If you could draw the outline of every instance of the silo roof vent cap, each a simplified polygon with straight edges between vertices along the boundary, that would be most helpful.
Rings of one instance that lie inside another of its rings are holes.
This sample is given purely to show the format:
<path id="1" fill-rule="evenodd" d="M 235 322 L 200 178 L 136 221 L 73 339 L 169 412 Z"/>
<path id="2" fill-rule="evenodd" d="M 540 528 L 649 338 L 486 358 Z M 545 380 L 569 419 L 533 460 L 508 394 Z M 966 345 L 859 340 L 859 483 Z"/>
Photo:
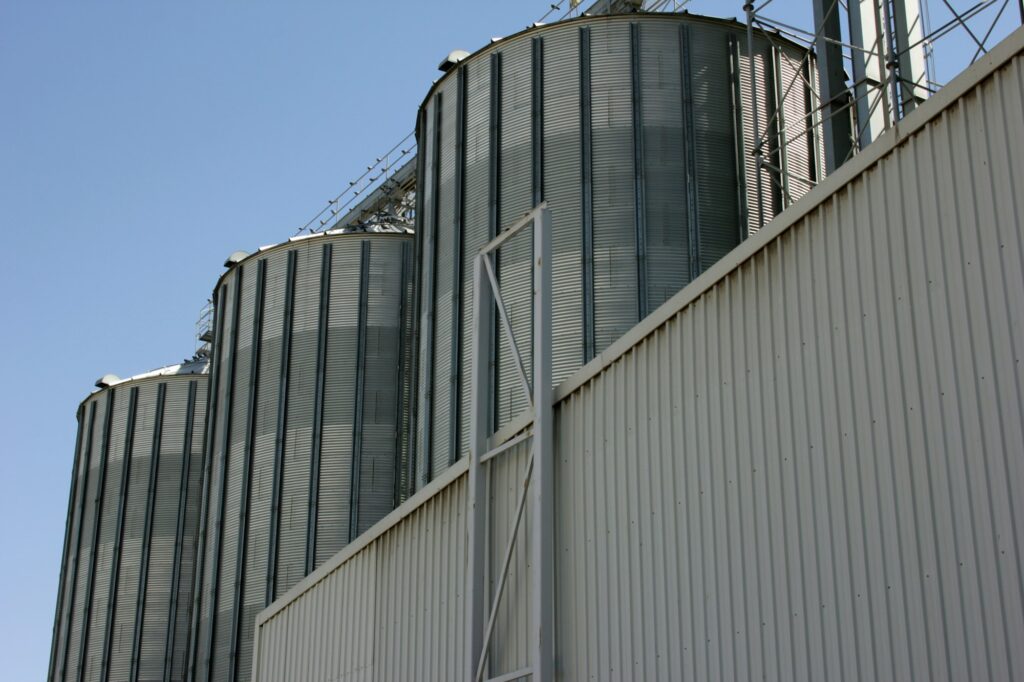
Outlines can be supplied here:
<path id="1" fill-rule="evenodd" d="M 106 388 L 120 381 L 120 379 L 117 375 L 113 374 L 106 374 L 96 380 L 95 385 L 98 388 Z"/>
<path id="2" fill-rule="evenodd" d="M 250 255 L 244 251 L 235 251 L 225 260 L 224 265 L 225 268 L 230 268 L 236 265 L 246 258 Z"/>
<path id="3" fill-rule="evenodd" d="M 464 50 L 459 49 L 451 52 L 441 62 L 438 66 L 438 69 L 443 72 L 448 72 L 460 62 L 470 56 L 470 53 Z"/>

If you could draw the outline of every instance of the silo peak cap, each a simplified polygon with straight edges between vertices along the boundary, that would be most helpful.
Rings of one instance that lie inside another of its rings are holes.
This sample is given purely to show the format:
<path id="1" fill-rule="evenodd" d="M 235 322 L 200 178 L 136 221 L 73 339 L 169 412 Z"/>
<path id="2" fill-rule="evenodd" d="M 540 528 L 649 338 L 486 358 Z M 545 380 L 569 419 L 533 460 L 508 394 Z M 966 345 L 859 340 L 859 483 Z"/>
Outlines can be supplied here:
<path id="1" fill-rule="evenodd" d="M 470 56 L 470 53 L 464 50 L 458 49 L 449 53 L 441 62 L 438 66 L 438 69 L 443 72 L 448 72 L 460 62 Z"/>
<path id="2" fill-rule="evenodd" d="M 120 379 L 117 375 L 113 374 L 106 374 L 96 380 L 95 385 L 98 388 L 105 388 L 111 386 L 120 381 Z"/>
<path id="3" fill-rule="evenodd" d="M 230 268 L 237 264 L 243 260 L 248 257 L 248 253 L 244 251 L 235 251 L 225 260 L 224 265 L 225 268 Z"/>

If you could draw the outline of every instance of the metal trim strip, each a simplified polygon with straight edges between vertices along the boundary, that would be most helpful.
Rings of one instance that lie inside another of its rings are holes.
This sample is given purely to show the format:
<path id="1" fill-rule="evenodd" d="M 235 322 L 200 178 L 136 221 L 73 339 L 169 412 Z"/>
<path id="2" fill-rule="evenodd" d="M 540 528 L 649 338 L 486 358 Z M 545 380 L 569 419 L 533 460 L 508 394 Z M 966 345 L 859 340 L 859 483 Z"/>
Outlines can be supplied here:
<path id="1" fill-rule="evenodd" d="M 257 262 L 257 278 L 253 313 L 250 368 L 245 432 L 243 449 L 244 453 L 240 500 L 240 512 L 232 609 L 231 638 L 229 653 L 229 664 L 228 681 L 237 679 L 242 611 L 241 602 L 244 595 L 246 557 L 248 549 L 248 542 L 251 484 L 255 439 L 255 419 L 258 402 L 258 382 L 262 341 L 265 287 L 266 283 L 266 258 Z"/>
<path id="2" fill-rule="evenodd" d="M 423 417 L 419 449 L 422 453 L 424 468 L 422 475 L 423 483 L 428 483 L 433 476 L 432 454 L 433 410 L 435 370 L 433 355 L 436 332 L 434 317 L 437 276 L 437 238 L 439 215 L 440 191 L 440 147 L 442 139 L 441 130 L 443 97 L 439 91 L 434 97 L 432 157 L 430 161 L 432 165 L 433 185 L 430 189 L 432 196 L 432 207 L 430 219 L 430 229 L 424 231 L 424 261 L 428 267 L 425 273 L 423 299 L 428 307 L 425 313 L 421 312 L 422 338 L 427 346 L 423 349 L 424 365 L 424 376 L 421 388 Z M 350 517 L 350 532 L 353 525 Z"/>
<path id="3" fill-rule="evenodd" d="M 417 177 L 415 231 L 416 237 L 414 241 L 415 255 L 413 264 L 414 298 L 413 302 L 412 347 L 412 383 L 410 397 L 410 417 L 407 434 L 409 448 L 405 487 L 405 495 L 412 495 L 416 488 L 418 448 L 418 433 L 421 385 L 419 374 L 420 364 L 419 351 L 421 338 L 420 331 L 420 316 L 423 303 L 422 288 L 419 278 L 422 274 L 420 266 L 423 256 L 424 210 L 426 155 L 420 151 L 424 149 L 420 139 L 426 130 L 426 109 L 420 109 L 417 115 Z"/>
<path id="4" fill-rule="evenodd" d="M 79 652 L 79 660 L 77 664 L 77 676 L 79 680 L 83 679 L 86 662 L 86 655 L 90 632 L 92 603 L 95 586 L 95 566 L 102 521 L 102 511 L 106 474 L 107 461 L 109 453 L 109 442 L 113 408 L 116 396 L 116 389 L 110 389 L 108 395 L 102 435 L 99 476 L 94 503 L 95 510 L 91 544 L 92 548 L 89 561 Z"/>
<path id="5" fill-rule="evenodd" d="M 490 86 L 489 153 L 490 151 L 488 238 L 493 241 L 500 231 L 501 194 L 500 190 L 501 182 L 500 172 L 502 153 L 501 137 L 502 131 L 502 105 L 503 91 L 502 86 L 503 56 L 500 51 L 492 54 L 490 64 Z M 496 315 L 491 314 L 492 342 L 489 354 L 492 371 L 492 386 L 497 386 L 498 344 L 492 341 L 498 338 L 498 320 Z M 496 392 L 492 392 L 489 412 L 493 425 L 498 422 L 498 402 L 496 398 Z M 500 271 L 500 257 L 495 257 L 495 268 Z"/>
<path id="6" fill-rule="evenodd" d="M 58 593 L 55 608 L 55 612 L 47 680 L 55 680 L 55 670 L 61 627 L 64 621 L 63 614 L 64 605 L 63 598 L 67 588 L 66 581 L 77 490 L 84 428 L 83 420 L 85 409 L 80 405 L 76 413 L 76 420 L 78 424 L 74 454 L 65 528 L 65 534 L 58 585 Z"/>
<path id="7" fill-rule="evenodd" d="M 698 180 L 699 176 L 696 159 L 696 142 L 695 123 L 693 117 L 693 79 L 692 75 L 689 26 L 684 24 L 679 26 L 679 34 L 682 104 L 681 110 L 682 118 L 682 128 L 684 139 L 684 161 L 686 177 L 687 224 L 689 257 L 689 275 L 686 281 L 691 281 L 699 275 L 702 269 Z"/>
<path id="8" fill-rule="evenodd" d="M 140 654 L 144 624 L 143 622 L 146 602 L 146 590 L 152 541 L 153 520 L 162 441 L 163 422 L 167 383 L 158 384 L 156 409 L 155 410 L 146 506 L 143 525 L 142 556 L 140 562 L 139 583 L 136 599 L 136 610 L 133 629 L 133 640 L 131 658 L 130 682 L 135 682 L 139 677 Z"/>
<path id="9" fill-rule="evenodd" d="M 407 489 L 403 490 L 401 478 L 403 449 L 403 434 L 407 431 L 403 422 L 407 417 L 404 413 L 404 391 L 406 372 L 406 354 L 409 349 L 406 339 L 410 325 L 406 324 L 408 301 L 406 292 L 409 288 L 410 270 L 414 271 L 415 265 L 410 262 L 412 251 L 410 243 L 406 242 L 401 245 L 402 251 L 402 261 L 400 279 L 399 322 L 398 333 L 398 369 L 396 375 L 395 437 L 394 452 L 395 459 L 394 468 L 395 473 L 393 506 L 397 507 L 406 495 L 411 494 L 408 485 L 412 478 L 406 481 Z"/>
<path id="10" fill-rule="evenodd" d="M 461 336 L 464 323 L 462 305 L 463 277 L 462 266 L 463 256 L 465 180 L 466 151 L 465 147 L 466 129 L 467 84 L 466 67 L 460 67 L 457 79 L 456 122 L 454 193 L 453 263 L 451 301 L 452 308 L 451 335 L 449 409 L 449 466 L 459 458 L 461 429 Z"/>
<path id="11" fill-rule="evenodd" d="M 630 45 L 632 109 L 634 185 L 635 241 L 637 265 L 637 283 L 638 319 L 643 319 L 648 313 L 647 257 L 646 230 L 645 166 L 642 109 L 642 89 L 640 67 L 640 47 L 639 24 L 635 22 L 630 22 Z"/>
<path id="12" fill-rule="evenodd" d="M 187 666 L 186 677 L 189 682 L 194 682 L 197 673 L 202 595 L 202 583 L 205 572 L 206 548 L 206 537 L 209 519 L 209 495 L 212 484 L 213 450 L 216 421 L 216 397 L 219 383 L 220 365 L 222 361 L 223 347 L 219 341 L 222 337 L 224 321 L 223 299 L 225 288 L 222 284 L 215 292 L 214 351 L 211 358 L 210 377 L 207 393 L 205 420 L 202 450 L 203 451 L 200 518 L 197 534 L 197 548 L 195 559 L 189 641 L 187 647 Z"/>
<path id="13" fill-rule="evenodd" d="M 593 176 L 591 64 L 591 30 L 589 26 L 582 26 L 579 30 L 579 56 L 581 140 L 581 186 L 583 232 L 582 237 L 582 284 L 584 341 L 583 346 L 583 363 L 589 362 L 596 353 L 594 294 Z"/>
<path id="14" fill-rule="evenodd" d="M 206 643 L 206 656 L 207 679 L 211 679 L 214 661 L 213 647 L 217 616 L 217 607 L 219 602 L 220 568 L 222 557 L 225 508 L 226 503 L 227 479 L 234 391 L 234 384 L 238 345 L 238 335 L 244 266 L 238 265 L 235 280 L 234 305 L 232 312 L 231 335 L 231 353 L 228 359 L 225 378 L 225 397 L 223 410 L 224 422 L 221 444 L 221 464 L 220 489 L 217 518 L 210 591 L 210 610 Z"/>
<path id="15" fill-rule="evenodd" d="M 327 342 L 330 304 L 330 282 L 332 258 L 332 243 L 325 243 L 322 248 L 318 319 L 313 421 L 311 437 L 311 449 L 310 474 L 307 504 L 307 531 L 305 565 L 304 574 L 308 575 L 313 570 L 315 562 L 322 441 Z"/>
<path id="16" fill-rule="evenodd" d="M 358 536 L 359 508 L 361 483 L 362 440 L 365 394 L 366 336 L 367 330 L 369 275 L 371 248 L 371 241 L 365 240 L 361 243 L 360 266 L 360 280 L 358 298 L 357 345 L 356 354 L 356 377 L 352 448 L 352 463 L 349 526 L 349 542 Z"/>
<path id="17" fill-rule="evenodd" d="M 173 663 L 175 641 L 178 617 L 178 601 L 181 579 L 181 566 L 185 532 L 186 510 L 188 502 L 188 486 L 191 469 L 191 458 L 195 410 L 198 386 L 198 381 L 192 379 L 189 383 L 183 439 L 181 477 L 179 487 L 178 513 L 176 526 L 174 554 L 173 558 L 167 634 L 165 645 L 164 682 L 170 682 Z"/>
<path id="18" fill-rule="evenodd" d="M 265 597 L 265 605 L 273 601 L 276 590 L 277 556 L 280 531 L 281 495 L 287 414 L 290 367 L 291 342 L 294 310 L 294 294 L 296 275 L 297 253 L 295 249 L 288 251 L 287 258 L 282 331 L 282 340 L 278 395 L 278 410 L 276 424 L 274 466 L 272 479 L 270 523 L 268 535 L 267 574 Z"/>
<path id="19" fill-rule="evenodd" d="M 117 517 L 113 551 L 111 576 L 108 591 L 107 611 L 104 628 L 104 635 L 101 653 L 101 680 L 107 680 L 109 676 L 111 637 L 117 600 L 117 589 L 122 557 L 125 513 L 130 477 L 130 467 L 133 451 L 135 421 L 139 388 L 135 386 L 130 389 L 123 454 Z"/>
<path id="20" fill-rule="evenodd" d="M 731 107 L 733 119 L 733 129 L 737 191 L 738 243 L 744 241 L 749 235 L 749 209 L 747 201 L 746 172 L 746 154 L 744 137 L 742 95 L 740 76 L 740 62 L 741 58 L 740 45 L 735 35 L 728 35 L 729 51 L 729 63 L 731 83 Z"/>

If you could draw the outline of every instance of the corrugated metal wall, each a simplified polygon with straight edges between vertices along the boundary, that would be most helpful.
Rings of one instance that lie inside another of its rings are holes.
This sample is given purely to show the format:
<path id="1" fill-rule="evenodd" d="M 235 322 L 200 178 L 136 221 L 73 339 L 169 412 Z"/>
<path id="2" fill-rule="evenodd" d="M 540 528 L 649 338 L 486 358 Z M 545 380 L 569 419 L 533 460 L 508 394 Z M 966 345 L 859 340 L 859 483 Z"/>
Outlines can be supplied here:
<path id="1" fill-rule="evenodd" d="M 298 599 L 274 614 L 272 620 L 259 626 L 259 642 L 256 656 L 256 680 L 428 680 L 445 681 L 457 678 L 462 666 L 463 599 L 465 551 L 465 477 L 443 488 L 412 513 L 367 544 L 360 543 L 355 552 L 343 551 L 344 561 L 340 570 L 333 566 L 312 576 Z"/>
<path id="2" fill-rule="evenodd" d="M 556 572 L 557 664 L 559 679 L 831 679 L 1008 680 L 1024 675 L 1024 562 L 1024 395 L 1024 238 L 1022 234 L 1024 159 L 1024 32 L 1020 30 L 790 211 L 753 237 L 556 391 Z M 259 679 L 450 679 L 461 656 L 465 465 L 461 463 L 384 521 L 360 552 L 341 556 L 260 616 Z M 492 470 L 491 529 L 499 546 L 519 466 L 512 452 Z M 498 673 L 520 664 L 515 611 L 499 618 Z M 366 649 L 323 667 L 355 625 L 373 625 L 375 658 L 366 660 Z M 357 601 L 370 584 L 380 605 Z M 523 610 L 527 601 L 520 592 L 510 603 Z"/>
<path id="3" fill-rule="evenodd" d="M 181 680 L 192 585 L 193 556 L 198 517 L 188 510 L 196 506 L 201 469 L 207 378 L 203 361 L 121 382 L 98 392 L 84 402 L 79 412 L 80 430 L 68 527 L 67 559 L 62 574 L 49 680 L 99 680 L 112 679 Z"/>
<path id="4" fill-rule="evenodd" d="M 331 233 L 298 239 L 260 251 L 234 266 L 218 283 L 218 333 L 214 344 L 217 393 L 210 430 L 213 467 L 210 483 L 198 625 L 194 631 L 191 680 L 249 680 L 255 614 L 393 509 L 401 493 L 396 479 L 407 452 L 404 436 L 408 406 L 412 240 L 408 235 L 385 233 Z"/>
<path id="5" fill-rule="evenodd" d="M 741 241 L 749 231 L 746 202 L 757 199 L 757 187 L 745 181 L 745 166 L 752 144 L 754 82 L 735 68 L 741 44 L 747 45 L 745 30 L 738 23 L 667 14 L 592 17 L 530 29 L 471 55 L 441 79 L 422 105 L 417 132 L 423 162 L 422 209 L 416 216 L 423 246 L 420 268 L 420 347 L 416 484 L 421 488 L 463 454 L 466 442 L 470 336 L 466 319 L 471 305 L 472 258 L 488 237 L 511 225 L 541 200 L 548 200 L 553 222 L 554 295 L 553 370 L 556 383 L 569 376 Z M 802 79 L 791 80 L 805 52 L 776 36 L 777 48 L 758 33 L 754 45 L 765 57 L 756 82 L 763 128 L 767 127 L 776 98 L 792 116 L 807 110 L 808 96 Z M 497 256 L 497 273 L 512 328 L 520 345 L 527 373 L 531 366 L 531 239 L 529 228 L 506 244 Z M 497 427 L 506 424 L 526 407 L 511 351 L 502 340 L 493 348 L 496 388 L 492 415 Z M 797 139 L 784 147 L 787 163 L 812 169 L 809 145 Z M 781 205 L 772 176 L 766 172 L 761 190 L 769 220 Z M 780 148 L 770 130 L 764 144 Z"/>

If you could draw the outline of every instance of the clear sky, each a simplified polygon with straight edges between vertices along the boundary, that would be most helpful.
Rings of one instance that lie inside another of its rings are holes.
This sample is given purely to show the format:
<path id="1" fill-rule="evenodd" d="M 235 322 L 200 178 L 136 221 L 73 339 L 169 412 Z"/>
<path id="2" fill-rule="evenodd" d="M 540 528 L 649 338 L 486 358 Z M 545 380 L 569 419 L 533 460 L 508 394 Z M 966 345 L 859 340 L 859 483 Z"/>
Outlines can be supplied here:
<path id="1" fill-rule="evenodd" d="M 9 381 L 0 396 L 0 653 L 5 680 L 43 680 L 48 660 L 75 432 L 75 409 L 101 374 L 126 376 L 179 361 L 194 351 L 194 323 L 230 252 L 285 240 L 376 157 L 413 128 L 417 106 L 437 74 L 436 65 L 452 48 L 477 49 L 491 37 L 519 31 L 545 13 L 549 2 L 415 1 L 371 2 L 192 0 L 169 2 L 4 0 L 0 5 L 0 321 L 0 363 Z M 730 16 L 742 15 L 742 0 L 694 1 L 693 11 Z M 779 19 L 797 20 L 806 15 L 807 0 L 776 0 Z"/>

